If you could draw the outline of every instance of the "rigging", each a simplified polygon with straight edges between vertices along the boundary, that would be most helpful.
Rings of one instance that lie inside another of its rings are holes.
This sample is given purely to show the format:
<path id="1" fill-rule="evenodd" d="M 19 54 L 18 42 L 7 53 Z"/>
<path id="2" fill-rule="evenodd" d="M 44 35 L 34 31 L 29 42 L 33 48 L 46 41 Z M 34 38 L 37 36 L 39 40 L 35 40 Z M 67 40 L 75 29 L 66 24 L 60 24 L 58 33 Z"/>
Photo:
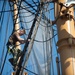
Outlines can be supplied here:
<path id="1" fill-rule="evenodd" d="M 35 5 L 32 5 L 32 7 L 31 7 L 31 5 L 26 6 L 27 8 L 24 7 L 23 6 L 19 5 L 17 3 L 18 7 L 21 7 L 19 8 L 19 11 L 24 9 L 24 10 L 27 10 L 26 12 L 23 12 L 23 13 L 27 13 L 27 11 L 29 12 L 32 13 L 32 16 L 33 14 L 35 15 L 37 13 L 37 11 L 34 12 L 34 10 L 36 10 L 36 8 L 35 8 L 38 5 L 38 2 L 35 2 L 34 0 L 32 0 L 33 4 L 36 3 Z M 27 22 L 30 23 L 29 20 L 26 22 L 25 21 L 22 21 L 22 19 L 19 22 L 19 23 L 24 23 L 25 22 L 27 24 Z M 22 18 L 27 18 L 27 17 L 30 17 L 31 15 L 28 16 L 19 16 L 19 17 L 17 16 L 19 18 L 22 17 Z M 11 10 L 1 11 L 1 12 L 10 12 L 10 11 L 15 11 L 11 9 Z M 45 41 L 38 41 L 38 40 L 34 40 L 34 41 L 43 42 L 44 43 L 44 42 L 47 42 L 48 40 L 45 40 Z M 18 14 L 23 14 L 20 12 L 17 14 L 18 15 Z M 27 30 L 31 30 L 31 28 L 28 29 Z M 31 10 L 30 7 L 33 9 Z M 31 20 L 32 21 L 36 19 Z M 24 2 L 25 0 L 23 0 Z M 49 9 L 48 11 L 50 11 Z M 47 12 L 47 11 L 44 11 Z M 40 13 L 38 14 L 39 15 Z M 29 3 L 29 4 L 31 4 Z M 15 21 L 16 22 L 16 20 Z M 23 26 L 24 27 L 24 25 Z M 25 2 L 26 3 L 26 2 Z M 29 7 L 28 6 L 29 6 Z M 34 9 L 33 8 L 34 8 Z M 38 22 L 38 21 L 37 21 Z M 41 24 L 40 25 L 41 25 Z M 46 26 L 47 27 L 47 26 Z M 51 27 L 51 26 L 50 26 Z M 25 29 L 26 30 L 26 29 Z M 27 34 L 28 35 L 28 34 Z"/>

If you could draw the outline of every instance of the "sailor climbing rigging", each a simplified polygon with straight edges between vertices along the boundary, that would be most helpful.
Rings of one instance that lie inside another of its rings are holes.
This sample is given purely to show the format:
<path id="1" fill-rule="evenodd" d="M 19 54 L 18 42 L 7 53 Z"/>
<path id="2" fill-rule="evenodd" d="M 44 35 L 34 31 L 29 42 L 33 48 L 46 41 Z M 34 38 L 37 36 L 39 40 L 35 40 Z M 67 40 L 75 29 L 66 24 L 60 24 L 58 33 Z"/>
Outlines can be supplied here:
<path id="1" fill-rule="evenodd" d="M 21 54 L 21 50 L 20 49 L 16 49 L 16 45 L 14 44 L 18 41 L 20 44 L 24 44 L 27 40 L 25 40 L 19 36 L 21 36 L 25 34 L 26 33 L 24 29 L 20 30 L 19 29 L 17 33 L 17 31 L 13 32 L 11 36 L 10 35 L 9 39 L 7 43 L 7 48 L 9 53 L 10 52 L 13 56 L 14 57 L 8 60 L 12 63 L 11 64 L 15 66 L 17 63 L 17 61 L 19 57 Z M 30 41 L 29 38 L 28 41 Z"/>

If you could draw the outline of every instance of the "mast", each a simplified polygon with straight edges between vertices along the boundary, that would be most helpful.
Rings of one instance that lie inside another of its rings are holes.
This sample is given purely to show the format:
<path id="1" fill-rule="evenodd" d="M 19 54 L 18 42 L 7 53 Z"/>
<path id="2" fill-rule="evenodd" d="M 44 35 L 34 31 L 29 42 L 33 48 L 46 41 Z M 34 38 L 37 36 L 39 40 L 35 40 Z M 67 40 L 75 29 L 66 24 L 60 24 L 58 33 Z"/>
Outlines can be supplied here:
<path id="1" fill-rule="evenodd" d="M 17 31 L 18 32 L 20 27 L 19 26 L 18 12 L 18 7 L 17 6 L 18 0 L 14 0 L 16 1 L 13 1 L 14 5 L 13 10 L 14 8 L 14 25 L 15 31 Z M 21 49 L 20 45 L 19 44 L 21 43 L 17 42 L 16 43 L 16 49 Z"/>
<path id="2" fill-rule="evenodd" d="M 68 1 L 69 0 L 58 0 L 55 4 L 55 17 L 57 20 L 56 25 L 57 23 L 58 35 L 58 40 L 57 44 L 58 48 L 58 51 L 60 55 L 60 59 L 61 65 L 62 75 L 75 75 L 75 61 L 74 63 L 75 59 L 75 35 L 74 20 L 74 12 L 72 4 L 71 7 L 67 7 L 67 3 L 66 5 L 62 5 Z"/>

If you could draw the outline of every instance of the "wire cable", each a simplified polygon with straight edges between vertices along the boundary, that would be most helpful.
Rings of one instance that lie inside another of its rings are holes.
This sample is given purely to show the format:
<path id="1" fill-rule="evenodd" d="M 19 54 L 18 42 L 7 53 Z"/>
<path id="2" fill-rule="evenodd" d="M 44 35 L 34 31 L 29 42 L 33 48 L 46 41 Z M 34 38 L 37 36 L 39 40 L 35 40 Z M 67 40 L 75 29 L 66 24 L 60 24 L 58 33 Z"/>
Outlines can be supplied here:
<path id="1" fill-rule="evenodd" d="M 36 2 L 33 0 L 32 1 L 35 5 L 36 6 L 37 6 Z"/>
<path id="2" fill-rule="evenodd" d="M 44 41 L 40 41 L 35 39 L 34 41 L 36 42 L 40 42 L 41 43 L 49 41 L 54 38 L 57 34 L 56 33 L 53 37 L 48 39 Z"/>
<path id="3" fill-rule="evenodd" d="M 25 70 L 26 70 L 30 72 L 35 75 L 39 75 L 35 73 L 25 68 Z"/>

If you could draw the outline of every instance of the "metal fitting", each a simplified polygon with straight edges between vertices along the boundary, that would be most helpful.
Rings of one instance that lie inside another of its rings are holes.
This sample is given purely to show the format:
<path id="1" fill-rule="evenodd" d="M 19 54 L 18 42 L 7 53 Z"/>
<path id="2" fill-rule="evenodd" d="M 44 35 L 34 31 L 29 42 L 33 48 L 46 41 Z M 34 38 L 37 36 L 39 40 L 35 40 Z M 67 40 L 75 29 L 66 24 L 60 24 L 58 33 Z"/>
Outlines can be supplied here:
<path id="1" fill-rule="evenodd" d="M 62 10 L 60 13 L 60 18 L 62 18 L 73 19 L 73 14 L 70 10 L 64 9 L 66 10 Z"/>
<path id="2" fill-rule="evenodd" d="M 75 6 L 75 1 L 70 1 L 66 2 L 64 5 L 63 3 L 64 6 L 69 8 L 73 6 Z"/>

